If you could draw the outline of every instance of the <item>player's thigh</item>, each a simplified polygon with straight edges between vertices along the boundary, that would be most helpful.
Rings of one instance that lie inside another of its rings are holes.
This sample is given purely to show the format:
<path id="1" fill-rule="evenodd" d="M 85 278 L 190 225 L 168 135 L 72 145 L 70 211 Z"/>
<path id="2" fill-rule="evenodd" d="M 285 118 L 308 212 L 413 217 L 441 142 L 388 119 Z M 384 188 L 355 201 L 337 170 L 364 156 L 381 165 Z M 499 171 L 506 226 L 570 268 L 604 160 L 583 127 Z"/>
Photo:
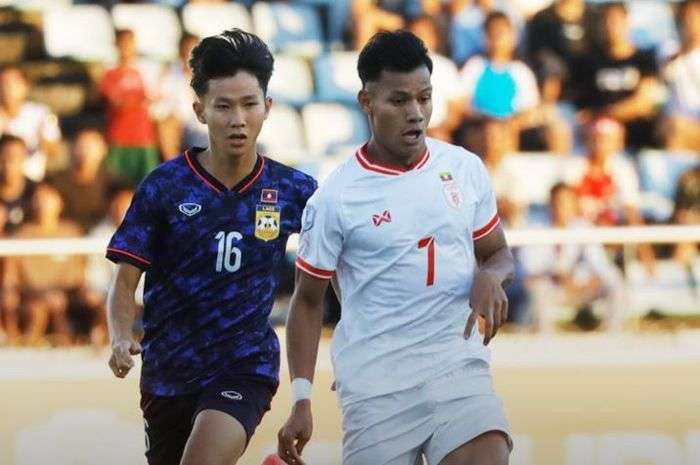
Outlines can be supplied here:
<path id="1" fill-rule="evenodd" d="M 501 431 L 488 431 L 467 442 L 451 452 L 440 461 L 438 465 L 508 465 L 510 450 L 509 441 L 506 435 Z"/>
<path id="2" fill-rule="evenodd" d="M 353 403 L 343 407 L 343 465 L 408 465 L 421 464 L 422 448 L 433 430 L 430 421 L 430 408 L 424 401 L 421 389 L 415 388 L 409 390 L 377 397 Z"/>
<path id="3" fill-rule="evenodd" d="M 234 465 L 245 449 L 247 441 L 247 434 L 243 426 L 237 419 L 226 413 L 216 410 L 202 410 L 197 414 L 192 431 L 186 444 L 180 465 Z"/>
<path id="4" fill-rule="evenodd" d="M 146 455 L 149 465 L 175 465 L 179 464 L 187 441 L 192 429 L 192 421 L 196 408 L 197 396 L 177 396 L 171 397 L 157 396 L 147 393 L 142 393 L 141 402 L 141 408 L 143 412 L 145 432 Z"/>
<path id="5" fill-rule="evenodd" d="M 459 368 L 429 384 L 430 397 L 435 406 L 433 415 L 434 423 L 438 426 L 425 446 L 425 453 L 429 465 L 437 465 L 454 452 L 463 448 L 468 452 L 474 449 L 475 440 L 483 435 L 492 431 L 499 431 L 500 439 L 505 444 L 506 458 L 512 446 L 511 437 L 503 403 L 493 390 L 490 369 L 484 361 L 475 361 L 465 366 Z M 495 465 L 502 462 L 494 462 Z"/>

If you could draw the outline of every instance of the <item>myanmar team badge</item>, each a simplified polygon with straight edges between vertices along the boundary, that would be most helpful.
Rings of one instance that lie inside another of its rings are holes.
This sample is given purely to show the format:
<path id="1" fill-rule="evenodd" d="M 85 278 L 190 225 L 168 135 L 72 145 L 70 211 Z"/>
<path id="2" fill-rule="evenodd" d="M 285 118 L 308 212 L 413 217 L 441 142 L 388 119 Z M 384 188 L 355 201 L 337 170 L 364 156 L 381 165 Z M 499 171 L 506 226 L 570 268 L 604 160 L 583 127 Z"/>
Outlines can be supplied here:
<path id="1" fill-rule="evenodd" d="M 281 220 L 280 209 L 277 205 L 265 205 L 259 204 L 256 206 L 255 229 L 255 237 L 264 241 L 270 241 L 278 238 L 280 231 L 280 224 Z"/>
<path id="2" fill-rule="evenodd" d="M 459 209 L 463 202 L 463 195 L 457 184 L 454 180 L 450 172 L 441 172 L 439 175 L 443 185 L 443 192 L 448 205 L 456 209 Z"/>

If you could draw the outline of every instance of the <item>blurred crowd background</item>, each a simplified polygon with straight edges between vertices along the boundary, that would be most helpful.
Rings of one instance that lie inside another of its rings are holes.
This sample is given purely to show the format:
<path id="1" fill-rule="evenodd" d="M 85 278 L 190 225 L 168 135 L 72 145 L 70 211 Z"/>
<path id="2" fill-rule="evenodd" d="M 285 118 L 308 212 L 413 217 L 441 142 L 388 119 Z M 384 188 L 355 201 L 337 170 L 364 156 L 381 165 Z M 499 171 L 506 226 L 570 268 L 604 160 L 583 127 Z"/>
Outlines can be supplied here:
<path id="1" fill-rule="evenodd" d="M 377 30 L 407 28 L 422 38 L 432 55 L 434 96 L 430 135 L 461 145 L 480 155 L 490 171 L 506 228 L 587 228 L 597 225 L 700 224 L 700 0 L 585 1 L 581 0 L 318 0 L 237 2 L 165 0 L 148 2 L 41 0 L 0 1 L 0 233 L 3 238 L 44 238 L 109 237 L 121 221 L 138 183 L 152 168 L 192 146 L 207 146 L 206 129 L 192 113 L 187 58 L 199 39 L 236 26 L 259 34 L 275 53 L 275 70 L 269 90 L 275 103 L 260 137 L 260 151 L 321 178 L 369 137 L 368 127 L 354 100 L 360 85 L 356 70 L 357 51 Z M 648 319 L 700 317 L 700 261 L 697 242 L 663 246 L 542 245 L 516 248 L 517 280 L 509 291 L 513 329 L 546 332 L 570 328 L 618 331 Z M 102 256 L 63 255 L 59 249 L 54 256 L 6 256 L 0 263 L 0 345 L 65 345 L 106 342 L 104 304 L 113 268 Z M 281 299 L 272 317 L 283 322 L 285 296 L 292 290 L 292 265 L 281 272 Z M 327 320 L 330 325 L 338 318 L 338 304 L 329 296 Z"/>

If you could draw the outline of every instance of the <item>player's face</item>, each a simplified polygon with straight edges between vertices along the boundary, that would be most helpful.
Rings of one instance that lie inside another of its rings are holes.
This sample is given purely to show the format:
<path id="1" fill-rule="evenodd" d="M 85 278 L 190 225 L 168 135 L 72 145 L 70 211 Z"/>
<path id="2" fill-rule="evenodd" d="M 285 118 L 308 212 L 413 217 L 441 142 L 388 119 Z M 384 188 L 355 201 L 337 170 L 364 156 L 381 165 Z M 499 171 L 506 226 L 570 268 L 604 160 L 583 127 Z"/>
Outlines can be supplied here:
<path id="1" fill-rule="evenodd" d="M 251 156 L 255 154 L 256 141 L 271 106 L 271 98 L 266 98 L 256 77 L 247 71 L 239 71 L 233 76 L 209 80 L 207 93 L 194 103 L 194 109 L 200 121 L 208 126 L 210 146 L 213 153 L 233 157 Z"/>
<path id="2" fill-rule="evenodd" d="M 432 113 L 432 88 L 430 80 L 430 73 L 427 67 L 422 66 L 410 72 L 402 72 L 382 71 L 379 81 L 368 83 L 365 90 L 360 92 L 359 101 L 363 112 L 368 116 L 374 140 L 389 153 L 398 158 L 397 162 L 409 160 L 424 150 L 426 130 Z"/>

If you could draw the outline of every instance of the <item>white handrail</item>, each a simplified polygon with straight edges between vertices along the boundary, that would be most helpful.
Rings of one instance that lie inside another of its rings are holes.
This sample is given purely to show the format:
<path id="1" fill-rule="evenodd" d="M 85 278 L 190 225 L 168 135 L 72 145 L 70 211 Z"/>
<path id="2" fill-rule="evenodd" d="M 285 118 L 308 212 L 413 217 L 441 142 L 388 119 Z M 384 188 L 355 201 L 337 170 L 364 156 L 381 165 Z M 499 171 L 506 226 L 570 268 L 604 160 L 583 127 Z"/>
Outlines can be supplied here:
<path id="1" fill-rule="evenodd" d="M 663 226 L 639 226 L 601 227 L 582 229 L 556 229 L 552 228 L 507 230 L 506 234 L 509 246 L 586 243 L 602 243 L 607 244 L 700 242 L 700 226 L 689 226 L 665 225 Z M 74 239 L 0 239 L 0 256 L 55 255 L 71 255 L 104 254 L 109 238 L 78 238 Z M 289 241 L 288 250 L 295 251 L 298 243 L 298 236 L 294 235 Z"/>

